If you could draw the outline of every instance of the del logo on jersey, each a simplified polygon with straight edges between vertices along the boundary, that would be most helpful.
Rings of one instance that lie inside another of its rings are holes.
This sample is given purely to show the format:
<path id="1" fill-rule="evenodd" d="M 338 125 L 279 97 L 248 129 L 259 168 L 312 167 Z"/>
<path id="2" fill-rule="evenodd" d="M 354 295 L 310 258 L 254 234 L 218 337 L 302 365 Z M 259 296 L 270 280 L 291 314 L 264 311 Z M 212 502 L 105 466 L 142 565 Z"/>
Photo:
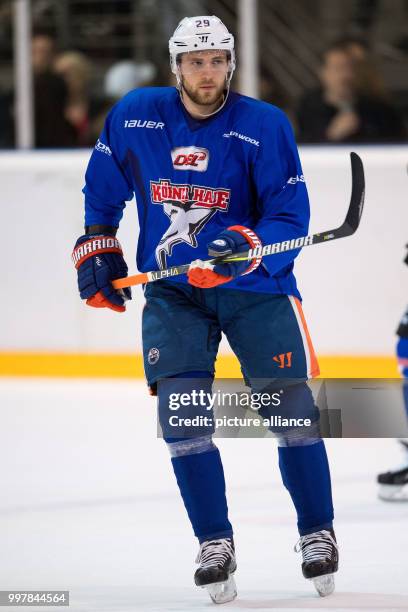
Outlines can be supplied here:
<path id="1" fill-rule="evenodd" d="M 207 170 L 209 159 L 209 151 L 206 149 L 193 146 L 187 147 L 177 147 L 171 151 L 171 155 L 174 168 L 178 170 L 192 170 L 202 172 Z"/>
<path id="2" fill-rule="evenodd" d="M 160 269 L 167 267 L 167 256 L 171 255 L 174 246 L 180 243 L 185 243 L 197 248 L 197 235 L 217 211 L 224 212 L 228 210 L 230 199 L 230 189 L 184 184 L 176 184 L 164 178 L 157 181 L 150 181 L 151 200 L 155 204 L 162 205 L 164 213 L 169 217 L 170 221 L 169 227 L 160 240 L 155 251 L 156 259 Z"/>

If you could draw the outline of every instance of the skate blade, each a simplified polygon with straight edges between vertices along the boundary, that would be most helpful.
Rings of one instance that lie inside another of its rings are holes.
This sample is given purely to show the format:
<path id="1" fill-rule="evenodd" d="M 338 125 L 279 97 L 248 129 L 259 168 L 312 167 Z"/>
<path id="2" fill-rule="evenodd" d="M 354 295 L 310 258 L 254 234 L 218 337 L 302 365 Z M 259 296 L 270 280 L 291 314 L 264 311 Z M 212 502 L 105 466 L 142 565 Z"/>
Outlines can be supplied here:
<path id="1" fill-rule="evenodd" d="M 318 593 L 321 597 L 325 597 L 333 593 L 335 588 L 334 575 L 332 574 L 324 574 L 326 575 L 319 576 L 311 579 L 313 582 L 316 589 Z"/>
<path id="2" fill-rule="evenodd" d="M 391 501 L 404 502 L 408 501 L 408 485 L 380 485 L 378 495 L 381 500 L 387 501 Z"/>
<path id="3" fill-rule="evenodd" d="M 210 596 L 212 601 L 217 604 L 221 604 L 229 602 L 233 600 L 237 597 L 237 590 L 235 581 L 232 575 L 226 581 L 222 582 L 206 585 L 202 588 L 206 588 Z"/>

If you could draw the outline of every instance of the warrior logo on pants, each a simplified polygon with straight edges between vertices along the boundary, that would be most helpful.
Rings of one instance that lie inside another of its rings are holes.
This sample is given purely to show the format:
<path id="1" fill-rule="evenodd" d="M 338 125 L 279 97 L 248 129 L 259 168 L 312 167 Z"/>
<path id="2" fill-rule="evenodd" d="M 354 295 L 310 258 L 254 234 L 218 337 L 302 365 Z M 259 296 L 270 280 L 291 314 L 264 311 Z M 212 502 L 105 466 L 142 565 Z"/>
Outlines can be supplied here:
<path id="1" fill-rule="evenodd" d="M 156 258 L 159 268 L 163 269 L 167 267 L 167 256 L 171 256 L 173 248 L 177 243 L 186 243 L 193 247 L 197 247 L 197 235 L 213 215 L 219 210 L 224 212 L 228 210 L 230 198 L 230 190 L 222 188 L 218 189 L 202 186 L 172 183 L 168 180 L 162 179 L 158 182 L 150 181 L 151 197 L 153 204 L 162 204 L 164 213 L 169 217 L 170 221 L 169 227 L 160 240 L 156 250 Z"/>

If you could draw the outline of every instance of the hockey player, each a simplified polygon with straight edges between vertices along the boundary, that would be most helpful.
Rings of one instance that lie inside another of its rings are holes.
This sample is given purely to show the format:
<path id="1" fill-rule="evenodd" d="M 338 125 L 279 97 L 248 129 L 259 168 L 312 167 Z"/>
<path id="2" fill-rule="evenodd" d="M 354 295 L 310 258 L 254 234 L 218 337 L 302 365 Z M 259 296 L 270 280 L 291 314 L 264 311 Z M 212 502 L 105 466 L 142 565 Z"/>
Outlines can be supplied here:
<path id="1" fill-rule="evenodd" d="M 399 440 L 404 455 L 403 461 L 400 466 L 392 470 L 379 474 L 377 480 L 379 484 L 379 497 L 386 501 L 408 501 L 408 439 L 403 439 Z M 401 373 L 405 380 L 403 386 L 403 396 L 406 414 L 408 420 L 408 308 L 401 320 L 397 330 L 397 334 L 399 338 L 397 344 L 397 357 Z"/>
<path id="2" fill-rule="evenodd" d="M 399 443 L 404 454 L 404 458 L 400 466 L 392 470 L 379 474 L 377 478 L 379 485 L 379 497 L 386 501 L 408 501 L 408 440 L 400 439 Z M 407 420 L 408 418 L 408 308 L 407 308 L 399 324 L 397 331 L 398 340 L 396 350 L 398 363 L 401 374 L 405 380 L 403 384 L 403 397 Z M 404 263 L 408 265 L 408 255 L 405 256 Z"/>
<path id="3" fill-rule="evenodd" d="M 245 379 L 255 392 L 287 379 L 298 382 L 288 387 L 283 408 L 314 417 L 311 430 L 306 434 L 298 429 L 277 430 L 280 472 L 296 509 L 300 539 L 296 548 L 303 553 L 303 576 L 312 579 L 321 595 L 327 595 L 334 589 L 333 574 L 338 568 L 338 552 L 333 527 L 333 510 L 329 469 L 324 443 L 319 437 L 315 405 L 305 380 L 318 374 L 318 366 L 306 324 L 293 271 L 295 252 L 282 253 L 269 258 L 209 266 L 204 259 L 242 251 L 254 246 L 306 235 L 309 221 L 308 196 L 292 130 L 284 113 L 273 106 L 230 91 L 230 83 L 235 67 L 234 38 L 215 15 L 183 18 L 169 42 L 171 68 L 177 79 L 177 87 L 149 88 L 132 91 L 111 110 L 88 165 L 85 188 L 85 234 L 76 241 L 73 257 L 78 273 L 79 294 L 89 305 L 123 312 L 131 290 L 114 291 L 111 280 L 127 275 L 127 267 L 116 234 L 125 204 L 135 193 L 140 225 L 137 259 L 138 270 L 146 271 L 192 261 L 188 274 L 145 285 L 146 304 L 143 314 L 143 346 L 146 377 L 151 392 L 158 395 L 158 413 L 180 492 L 200 547 L 195 585 L 207 587 L 214 602 L 223 603 L 237 596 L 233 576 L 236 567 L 235 546 L 227 506 L 224 475 L 219 451 L 212 439 L 213 425 L 187 429 L 178 435 L 169 426 L 171 394 L 201 389 L 210 392 L 221 331 L 226 335 L 239 360 Z M 195 416 L 192 404 L 187 414 Z"/>

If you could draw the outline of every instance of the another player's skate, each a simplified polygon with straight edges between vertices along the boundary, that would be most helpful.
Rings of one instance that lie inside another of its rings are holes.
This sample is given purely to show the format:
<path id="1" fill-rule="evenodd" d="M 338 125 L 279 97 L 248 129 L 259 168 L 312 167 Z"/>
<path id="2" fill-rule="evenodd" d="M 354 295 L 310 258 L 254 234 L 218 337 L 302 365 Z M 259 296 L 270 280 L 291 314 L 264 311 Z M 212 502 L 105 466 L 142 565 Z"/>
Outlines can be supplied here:
<path id="1" fill-rule="evenodd" d="M 334 578 L 334 574 L 338 569 L 338 547 L 333 529 L 329 530 L 323 530 L 301 536 L 295 547 L 295 552 L 302 552 L 303 561 L 302 566 L 303 577 L 312 580 L 319 595 L 323 597 L 329 595 L 333 592 L 335 587 Z"/>
<path id="2" fill-rule="evenodd" d="M 387 501 L 408 501 L 408 443 L 402 440 L 398 441 L 405 447 L 406 457 L 402 465 L 394 470 L 379 474 L 377 478 L 377 481 L 380 485 L 378 494 L 381 499 Z"/>
<path id="3" fill-rule="evenodd" d="M 195 585 L 207 588 L 211 598 L 214 603 L 225 603 L 233 600 L 237 595 L 237 590 L 233 574 L 237 568 L 235 554 L 234 543 L 232 538 L 225 538 L 223 539 L 209 540 L 202 543 L 195 562 L 200 564 L 194 575 Z"/>

